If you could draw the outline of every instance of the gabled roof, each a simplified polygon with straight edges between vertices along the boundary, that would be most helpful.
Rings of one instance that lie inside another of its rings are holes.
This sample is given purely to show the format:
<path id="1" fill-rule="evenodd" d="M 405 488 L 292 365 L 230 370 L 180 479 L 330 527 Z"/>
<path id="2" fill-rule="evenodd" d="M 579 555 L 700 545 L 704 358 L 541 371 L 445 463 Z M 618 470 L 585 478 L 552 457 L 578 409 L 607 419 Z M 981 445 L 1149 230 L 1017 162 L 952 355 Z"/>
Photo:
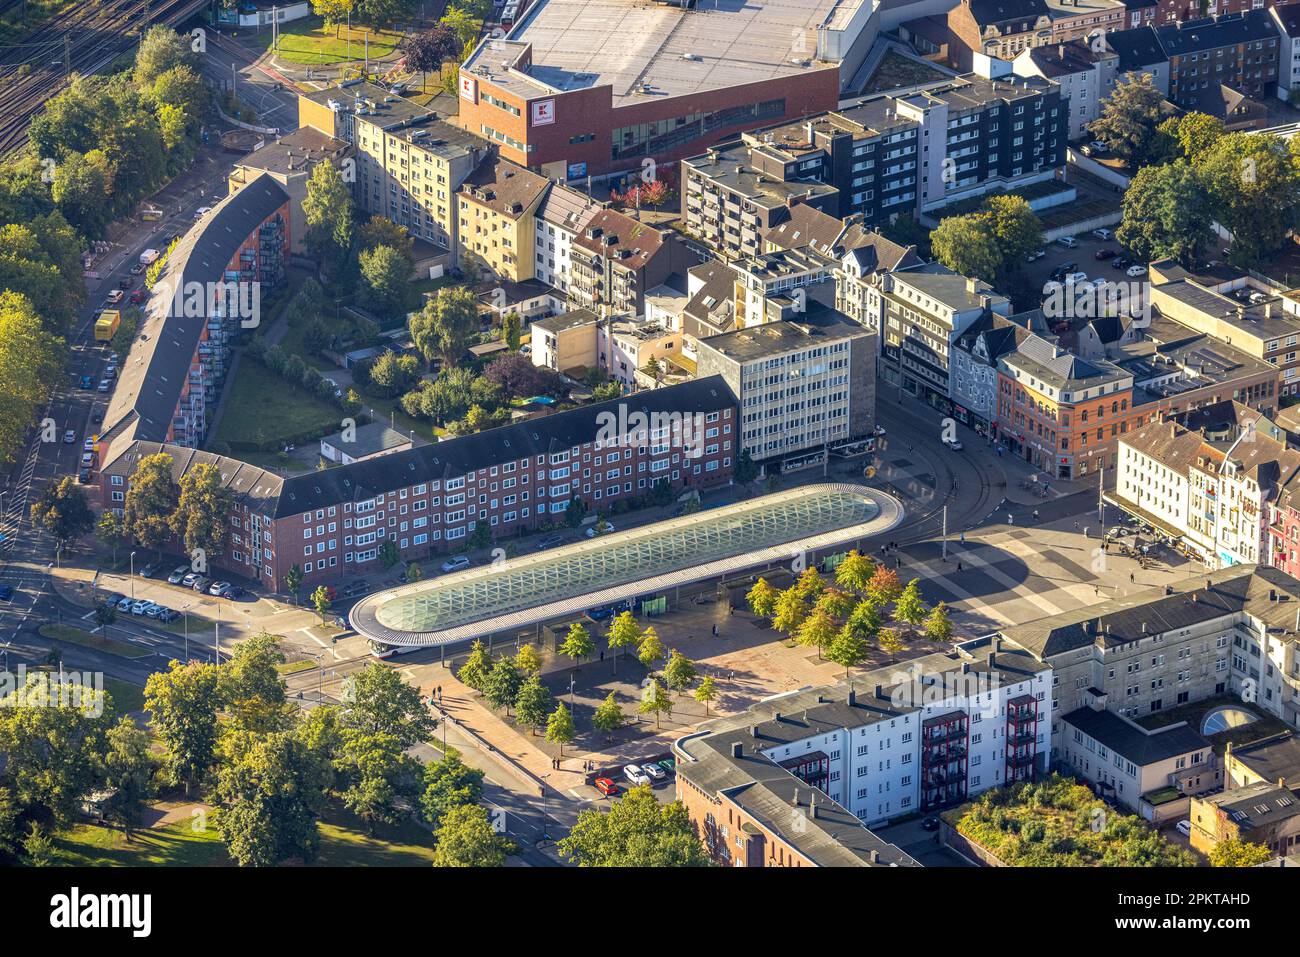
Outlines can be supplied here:
<path id="1" fill-rule="evenodd" d="M 1247 830 L 1274 825 L 1300 815 L 1300 802 L 1288 787 L 1279 787 L 1276 783 L 1261 782 L 1207 796 L 1204 800 L 1222 810 L 1230 820 L 1243 830 Z"/>
<path id="2" fill-rule="evenodd" d="M 1267 9 L 1260 9 L 1169 24 L 1155 28 L 1157 36 L 1167 56 L 1172 57 L 1236 44 L 1278 37 L 1278 30 Z"/>
<path id="3" fill-rule="evenodd" d="M 982 26 L 1009 23 L 1015 21 L 1026 21 L 1031 25 L 1040 17 L 1048 16 L 1049 12 L 1045 0 L 965 0 L 975 21 Z"/>
<path id="4" fill-rule="evenodd" d="M 644 267 L 659 253 L 667 241 L 663 233 L 653 227 L 613 210 L 601 209 L 588 221 L 572 242 L 574 246 L 610 259 L 621 268 L 636 271 Z"/>
<path id="5" fill-rule="evenodd" d="M 551 185 L 550 180 L 510 162 L 493 153 L 482 161 L 460 186 L 459 195 L 500 215 L 516 219 L 527 214 L 541 199 Z"/>
<path id="6" fill-rule="evenodd" d="M 1168 57 L 1153 27 L 1149 26 L 1143 26 L 1132 29 L 1110 32 L 1105 35 L 1105 41 L 1110 49 L 1119 56 L 1119 67 L 1122 72 L 1141 71 L 1147 67 L 1167 62 Z"/>

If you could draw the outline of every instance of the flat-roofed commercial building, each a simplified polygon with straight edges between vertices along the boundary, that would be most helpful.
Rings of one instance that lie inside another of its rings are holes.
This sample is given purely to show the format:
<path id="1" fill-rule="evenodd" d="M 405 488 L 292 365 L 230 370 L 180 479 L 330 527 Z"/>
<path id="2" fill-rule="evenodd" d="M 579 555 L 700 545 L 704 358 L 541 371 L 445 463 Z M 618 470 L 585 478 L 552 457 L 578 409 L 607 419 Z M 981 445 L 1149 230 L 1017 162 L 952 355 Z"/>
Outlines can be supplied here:
<path id="1" fill-rule="evenodd" d="M 874 4 L 861 0 L 768 0 L 761 4 L 671 4 L 624 0 L 538 0 L 503 38 L 485 38 L 460 69 L 461 120 L 465 128 L 496 143 L 506 158 L 563 180 L 640 170 L 644 160 L 670 164 L 740 131 L 835 108 L 844 82 L 855 72 L 875 36 Z"/>
<path id="2" fill-rule="evenodd" d="M 875 424 L 875 387 L 876 333 L 811 300 L 798 314 L 790 313 L 786 318 L 698 340 L 697 365 L 699 375 L 720 375 L 738 397 L 740 407 L 739 444 L 756 461 L 786 458 L 871 434 Z"/>

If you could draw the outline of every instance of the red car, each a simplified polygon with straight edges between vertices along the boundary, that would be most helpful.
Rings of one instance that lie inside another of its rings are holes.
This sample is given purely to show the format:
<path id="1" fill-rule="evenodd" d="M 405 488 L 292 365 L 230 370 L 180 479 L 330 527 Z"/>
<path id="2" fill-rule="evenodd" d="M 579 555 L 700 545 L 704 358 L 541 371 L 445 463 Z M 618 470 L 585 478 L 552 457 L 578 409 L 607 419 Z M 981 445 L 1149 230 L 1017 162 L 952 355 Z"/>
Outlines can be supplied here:
<path id="1" fill-rule="evenodd" d="M 146 295 L 145 289 L 137 289 L 132 292 L 129 298 L 129 302 L 132 304 L 140 304 L 144 302 Z"/>
<path id="2" fill-rule="evenodd" d="M 1119 255 L 1116 251 L 1104 248 L 1098 250 L 1094 255 L 1095 260 L 1100 261 L 1112 259 Z"/>
<path id="3" fill-rule="evenodd" d="M 610 797 L 617 795 L 620 791 L 619 787 L 610 779 L 606 778 L 597 778 L 593 783 L 594 787 L 604 795 Z"/>

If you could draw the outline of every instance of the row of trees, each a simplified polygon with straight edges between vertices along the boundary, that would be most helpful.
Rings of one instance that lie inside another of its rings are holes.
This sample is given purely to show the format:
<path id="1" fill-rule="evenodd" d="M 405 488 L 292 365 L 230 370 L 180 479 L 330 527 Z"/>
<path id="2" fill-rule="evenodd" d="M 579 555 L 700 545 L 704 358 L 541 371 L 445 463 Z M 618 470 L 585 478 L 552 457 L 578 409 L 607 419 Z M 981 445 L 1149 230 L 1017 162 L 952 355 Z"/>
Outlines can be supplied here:
<path id="1" fill-rule="evenodd" d="M 889 656 L 905 650 L 904 638 L 921 634 L 925 639 L 943 644 L 951 639 L 953 631 L 946 605 L 941 602 L 930 610 L 922 599 L 919 579 L 913 579 L 904 587 L 894 569 L 874 563 L 854 550 L 835 568 L 835 585 L 829 585 L 815 568 L 806 568 L 788 589 L 778 590 L 761 577 L 746 595 L 752 613 L 770 620 L 771 626 L 802 646 L 816 648 L 819 654 L 849 670 L 867 660 L 874 648 Z M 884 627 L 892 616 L 893 627 Z"/>
<path id="2" fill-rule="evenodd" d="M 1220 119 L 1194 112 L 1176 118 L 1163 115 L 1163 97 L 1147 75 L 1119 84 L 1090 131 L 1137 171 L 1124 198 L 1124 214 L 1116 238 L 1143 260 L 1171 257 L 1190 269 L 1203 264 L 1217 241 L 1211 225 L 1216 222 L 1233 234 L 1228 258 L 1239 266 L 1253 265 L 1279 251 L 1300 222 L 1300 144 L 1263 134 L 1226 132 Z"/>
<path id="3" fill-rule="evenodd" d="M 1042 247 L 1042 224 L 1023 197 L 1012 195 L 994 195 L 985 200 L 976 212 L 944 218 L 931 233 L 930 239 L 933 256 L 942 264 L 964 276 L 977 277 L 991 283 L 997 283 L 1006 279 L 1023 265 L 1028 255 Z"/>
<path id="4" fill-rule="evenodd" d="M 169 454 L 161 452 L 141 458 L 129 480 L 129 489 L 126 493 L 118 533 L 145 548 L 160 550 L 174 537 L 179 538 L 187 552 L 200 555 L 205 560 L 224 552 L 229 533 L 229 515 L 234 502 L 233 492 L 223 485 L 220 470 L 213 464 L 198 464 L 187 471 L 178 482 L 173 478 L 174 461 Z M 118 520 L 110 509 L 101 518 L 101 522 L 111 525 Z M 101 536 L 110 539 L 106 530 Z"/>

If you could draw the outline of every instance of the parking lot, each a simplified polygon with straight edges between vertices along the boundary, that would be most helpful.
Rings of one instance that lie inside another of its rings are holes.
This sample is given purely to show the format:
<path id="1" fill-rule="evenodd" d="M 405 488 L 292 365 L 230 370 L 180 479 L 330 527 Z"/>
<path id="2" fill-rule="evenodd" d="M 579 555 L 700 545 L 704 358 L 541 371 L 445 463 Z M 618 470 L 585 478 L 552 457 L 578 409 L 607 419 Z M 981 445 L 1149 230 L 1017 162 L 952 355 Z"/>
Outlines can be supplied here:
<path id="1" fill-rule="evenodd" d="M 1070 264 L 1075 264 L 1075 270 L 1086 273 L 1089 279 L 1100 277 L 1113 281 L 1129 279 L 1124 269 L 1111 267 L 1112 255 L 1100 260 L 1096 258 L 1098 252 L 1104 250 L 1132 260 L 1132 255 L 1113 238 L 1103 241 L 1089 233 L 1073 237 L 1079 242 L 1077 248 L 1068 248 L 1059 242 L 1047 243 L 1043 248 L 1047 254 L 1033 263 L 1025 265 L 1024 271 L 1036 288 L 1041 288 L 1051 281 L 1054 272 Z"/>

